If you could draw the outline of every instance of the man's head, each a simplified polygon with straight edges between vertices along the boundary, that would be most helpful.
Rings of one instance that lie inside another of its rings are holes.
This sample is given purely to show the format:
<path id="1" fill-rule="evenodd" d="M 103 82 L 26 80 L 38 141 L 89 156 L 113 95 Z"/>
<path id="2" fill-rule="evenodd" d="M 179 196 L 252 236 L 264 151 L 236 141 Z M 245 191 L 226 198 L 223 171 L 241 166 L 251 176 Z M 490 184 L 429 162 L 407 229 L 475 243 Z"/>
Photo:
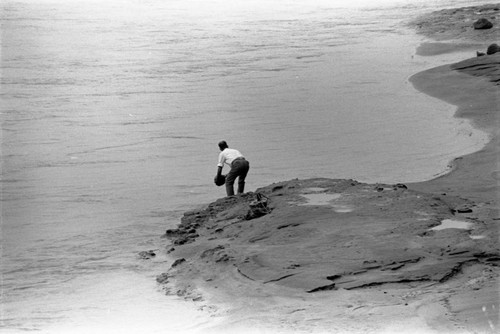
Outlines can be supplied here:
<path id="1" fill-rule="evenodd" d="M 228 146 L 226 142 L 227 141 L 222 140 L 224 141 L 220 141 L 218 144 L 219 147 L 222 152 L 224 149 L 228 148 Z"/>

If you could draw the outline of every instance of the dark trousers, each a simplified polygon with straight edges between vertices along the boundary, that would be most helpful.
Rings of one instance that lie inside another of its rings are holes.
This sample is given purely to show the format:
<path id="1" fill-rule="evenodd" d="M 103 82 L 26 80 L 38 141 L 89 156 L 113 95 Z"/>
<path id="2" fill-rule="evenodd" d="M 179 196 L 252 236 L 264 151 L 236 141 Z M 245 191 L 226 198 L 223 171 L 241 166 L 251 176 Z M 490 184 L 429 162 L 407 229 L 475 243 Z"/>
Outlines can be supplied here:
<path id="1" fill-rule="evenodd" d="M 245 179 L 249 170 L 249 162 L 243 158 L 236 158 L 231 164 L 231 168 L 230 172 L 226 176 L 225 184 L 227 196 L 231 196 L 234 195 L 234 188 L 233 186 L 236 179 L 238 176 L 238 188 L 237 193 L 240 194 L 244 193 Z"/>

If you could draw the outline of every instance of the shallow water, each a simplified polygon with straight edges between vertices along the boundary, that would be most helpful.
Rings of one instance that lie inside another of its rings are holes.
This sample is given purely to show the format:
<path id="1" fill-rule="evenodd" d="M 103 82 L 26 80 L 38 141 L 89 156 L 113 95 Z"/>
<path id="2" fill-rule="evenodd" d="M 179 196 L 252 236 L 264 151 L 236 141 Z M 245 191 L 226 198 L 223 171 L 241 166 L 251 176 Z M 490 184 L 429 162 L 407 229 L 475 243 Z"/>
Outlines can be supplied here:
<path id="1" fill-rule="evenodd" d="M 304 205 L 320 206 L 325 205 L 331 205 L 333 201 L 338 200 L 341 196 L 341 194 L 323 193 L 314 193 L 310 194 L 304 194 L 300 196 L 305 197 L 306 201 L 306 202 L 301 205 Z"/>
<path id="2" fill-rule="evenodd" d="M 448 219 L 444 219 L 441 223 L 441 224 L 430 229 L 431 230 L 437 231 L 445 229 L 463 229 L 470 230 L 473 226 L 474 224 L 470 222 L 461 221 Z"/>
<path id="3" fill-rule="evenodd" d="M 115 1 L 10 0 L 2 2 L 2 193 L 2 287 L 1 330 L 56 332 L 76 331 L 129 332 L 181 331 L 200 330 L 215 320 L 193 306 L 164 295 L 153 279 L 172 263 L 164 253 L 165 241 L 158 238 L 166 228 L 178 223 L 183 211 L 225 195 L 212 184 L 220 138 L 242 151 L 251 163 L 247 191 L 284 179 L 312 177 L 353 178 L 360 181 L 397 183 L 429 179 L 446 171 L 449 160 L 480 148 L 487 139 L 486 134 L 473 130 L 467 121 L 452 118 L 454 107 L 415 91 L 406 79 L 420 70 L 474 56 L 473 48 L 427 57 L 414 55 L 422 39 L 401 24 L 404 19 L 432 9 L 488 2 L 484 1 L 377 1 L 377 6 L 368 1 L 275 1 L 272 6 L 266 1 L 189 1 L 133 0 Z M 137 252 L 155 248 L 158 255 L 152 262 L 138 259 Z"/>

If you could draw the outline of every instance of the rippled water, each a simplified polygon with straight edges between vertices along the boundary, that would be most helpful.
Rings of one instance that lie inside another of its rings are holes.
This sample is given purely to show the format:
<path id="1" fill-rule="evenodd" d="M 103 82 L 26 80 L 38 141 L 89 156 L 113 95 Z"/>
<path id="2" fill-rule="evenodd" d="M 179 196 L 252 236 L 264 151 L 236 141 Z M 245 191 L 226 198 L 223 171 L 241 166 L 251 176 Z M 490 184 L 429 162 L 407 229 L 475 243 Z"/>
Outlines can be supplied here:
<path id="1" fill-rule="evenodd" d="M 401 22 L 422 12 L 445 7 L 488 2 L 484 1 L 334 1 L 242 1 L 131 0 L 117 1 L 7 0 L 2 3 L 2 41 L 1 65 L 2 127 L 2 277 L 1 330 L 12 331 L 38 330 L 44 332 L 173 332 L 200 330 L 217 320 L 197 310 L 197 306 L 164 296 L 153 278 L 168 268 L 171 260 L 164 253 L 164 241 L 159 238 L 165 229 L 177 223 L 183 211 L 223 196 L 223 189 L 214 187 L 211 180 L 216 171 L 217 143 L 221 138 L 244 153 L 252 165 L 247 182 L 248 191 L 284 179 L 311 177 L 353 178 L 371 182 L 405 182 L 429 179 L 446 170 L 449 159 L 479 149 L 487 136 L 471 128 L 468 122 L 451 118 L 455 108 L 415 91 L 406 79 L 417 71 L 473 56 L 475 48 L 432 57 L 417 57 L 414 50 L 422 40 Z M 155 249 L 159 255 L 152 261 L 138 260 L 138 251 Z"/>

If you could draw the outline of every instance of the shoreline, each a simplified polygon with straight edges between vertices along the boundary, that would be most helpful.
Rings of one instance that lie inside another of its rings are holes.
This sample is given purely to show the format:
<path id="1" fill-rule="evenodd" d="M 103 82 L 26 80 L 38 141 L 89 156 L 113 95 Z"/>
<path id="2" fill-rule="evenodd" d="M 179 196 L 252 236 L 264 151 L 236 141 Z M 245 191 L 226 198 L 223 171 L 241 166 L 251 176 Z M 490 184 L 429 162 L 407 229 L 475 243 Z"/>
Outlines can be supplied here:
<path id="1" fill-rule="evenodd" d="M 410 81 L 417 90 L 456 106 L 455 118 L 469 119 L 474 127 L 489 134 L 489 141 L 481 150 L 456 158 L 450 162 L 450 170 L 446 173 L 428 181 L 412 183 L 411 187 L 417 190 L 425 190 L 433 192 L 446 191 L 484 201 L 494 199 L 498 200 L 498 183 L 500 179 L 499 162 L 500 133 L 498 112 L 500 108 L 498 63 L 500 59 L 500 53 L 481 57 L 474 57 L 455 63 L 432 68 L 411 76 Z M 430 40 L 423 43 L 425 54 L 434 55 L 444 48 L 450 50 L 461 45 L 483 44 L 484 52 L 489 44 L 496 42 L 495 37 L 499 37 L 500 27 L 498 13 L 500 13 L 500 3 L 488 5 L 446 9 L 436 11 L 412 20 L 410 25 L 416 28 L 418 33 Z M 493 28 L 484 30 L 471 29 L 471 22 L 486 16 L 493 24 Z"/>
<path id="2" fill-rule="evenodd" d="M 495 63 L 500 62 L 500 53 L 489 56 L 473 58 L 454 64 L 437 67 L 414 75 L 410 80 L 418 90 L 457 106 L 457 110 L 454 117 L 467 119 L 471 121 L 474 127 L 489 134 L 490 140 L 481 150 L 455 159 L 451 162 L 452 167 L 449 172 L 429 181 L 419 182 L 411 184 L 414 189 L 431 191 L 435 192 L 446 191 L 456 194 L 460 194 L 479 200 L 493 199 L 498 189 L 495 183 L 499 181 L 498 161 L 499 145 L 498 116 L 495 112 L 498 108 L 498 87 L 486 77 L 475 77 L 477 68 L 489 67 L 492 73 L 495 69 Z M 471 66 L 468 72 L 459 72 L 456 68 L 466 64 Z M 455 93 L 457 86 L 463 87 L 459 94 Z"/>
<path id="3" fill-rule="evenodd" d="M 455 117 L 470 119 L 475 127 L 490 134 L 490 141 L 480 151 L 455 159 L 449 172 L 432 180 L 405 184 L 366 184 L 351 180 L 314 179 L 280 182 L 237 197 L 222 198 L 204 208 L 185 212 L 178 229 L 167 231 L 167 237 L 174 242 L 168 253 L 176 260 L 170 269 L 157 278 L 165 290 L 195 303 L 222 321 L 202 333 L 243 333 L 340 332 L 344 333 L 375 332 L 447 333 L 494 332 L 498 329 L 498 284 L 500 252 L 498 245 L 498 182 L 500 178 L 498 167 L 499 128 L 498 119 L 498 81 L 492 83 L 489 75 L 500 68 L 500 53 L 433 68 L 413 75 L 410 80 L 418 90 L 457 106 Z M 467 9 L 439 10 L 441 18 L 472 11 Z M 466 227 L 438 229 L 445 222 L 470 224 Z M 469 42 L 470 36 L 450 35 L 438 37 Z M 433 37 L 432 31 L 425 31 L 426 36 Z M 489 65 L 491 70 L 477 72 Z M 428 15 L 434 21 L 436 13 Z"/>

